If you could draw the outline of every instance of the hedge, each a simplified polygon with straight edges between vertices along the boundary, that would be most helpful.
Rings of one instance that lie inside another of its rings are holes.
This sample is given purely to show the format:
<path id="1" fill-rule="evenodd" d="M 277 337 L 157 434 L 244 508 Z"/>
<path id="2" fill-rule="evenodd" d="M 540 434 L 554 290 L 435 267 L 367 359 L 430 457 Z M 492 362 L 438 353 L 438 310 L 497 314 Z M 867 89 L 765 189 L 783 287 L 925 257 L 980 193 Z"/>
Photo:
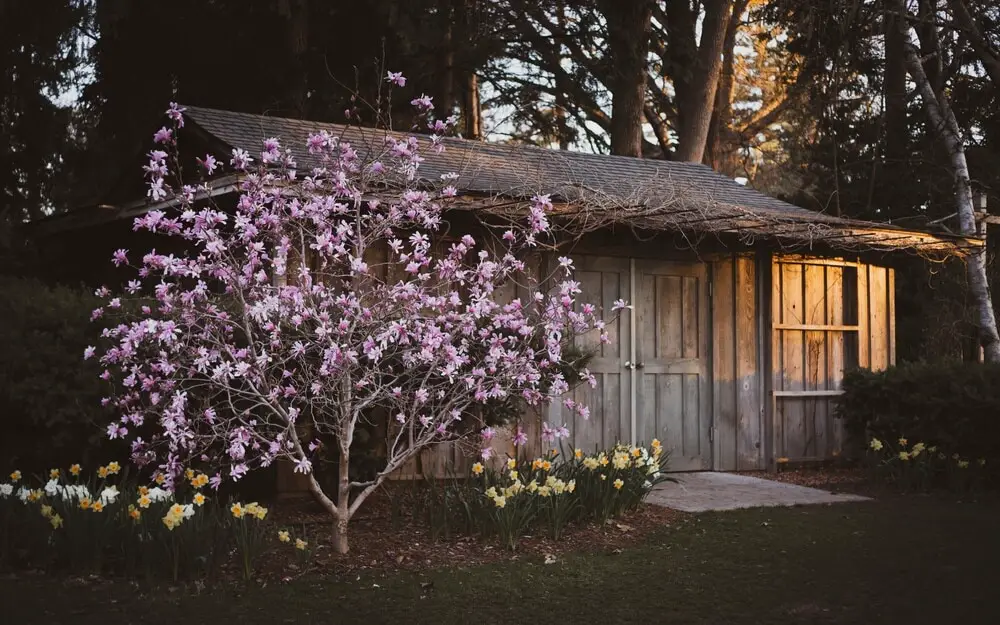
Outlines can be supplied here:
<path id="1" fill-rule="evenodd" d="M 74 462 L 86 462 L 91 456 L 96 461 L 105 461 L 104 454 L 124 452 L 108 448 L 105 429 L 110 417 L 100 403 L 107 390 L 98 376 L 101 370 L 95 360 L 83 361 L 84 349 L 89 345 L 96 345 L 100 339 L 101 325 L 90 322 L 90 312 L 99 305 L 98 299 L 90 292 L 81 288 L 48 285 L 35 279 L 0 276 L 0 429 L 0 466 L 13 465 L 25 470 L 41 470 Z"/>
<path id="2" fill-rule="evenodd" d="M 859 369 L 846 373 L 843 384 L 844 393 L 837 409 L 857 449 L 873 436 L 885 441 L 905 437 L 913 443 L 920 441 L 969 458 L 1000 459 L 1000 365 L 955 362 L 940 364 L 917 363 L 900 365 L 878 372 Z"/>

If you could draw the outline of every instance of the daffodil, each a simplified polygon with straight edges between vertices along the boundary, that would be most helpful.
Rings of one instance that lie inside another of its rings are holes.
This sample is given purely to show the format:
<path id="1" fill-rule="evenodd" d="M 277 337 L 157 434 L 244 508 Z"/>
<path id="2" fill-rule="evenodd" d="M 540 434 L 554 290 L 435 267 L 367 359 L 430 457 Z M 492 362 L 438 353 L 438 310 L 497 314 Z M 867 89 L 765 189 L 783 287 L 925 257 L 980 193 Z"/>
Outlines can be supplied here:
<path id="1" fill-rule="evenodd" d="M 904 437 L 902 437 L 898 439 L 898 443 L 900 447 L 906 447 L 908 444 L 908 440 Z"/>
<path id="2" fill-rule="evenodd" d="M 49 474 L 50 479 L 57 479 L 59 478 L 61 473 L 60 469 L 56 468 L 52 468 L 54 469 L 50 469 Z"/>
<path id="3" fill-rule="evenodd" d="M 63 525 L 63 521 L 62 517 L 58 514 L 54 514 L 49 519 L 51 526 L 55 529 L 61 528 Z"/>
<path id="4" fill-rule="evenodd" d="M 486 490 L 485 493 L 487 497 L 492 498 L 496 498 L 497 494 L 496 488 L 491 486 L 491 487 Z"/>
<path id="5" fill-rule="evenodd" d="M 497 508 L 504 508 L 506 504 L 506 498 L 503 496 L 498 496 L 493 498 L 494 503 Z"/>
<path id="6" fill-rule="evenodd" d="M 905 451 L 900 451 L 898 455 L 899 459 L 903 461 L 909 461 L 911 457 L 911 454 Z"/>
<path id="7" fill-rule="evenodd" d="M 119 473 L 121 468 L 119 463 L 116 461 L 112 461 L 107 465 L 107 469 L 110 474 L 115 475 Z"/>
<path id="8" fill-rule="evenodd" d="M 301 539 L 296 539 L 295 544 L 295 548 L 299 550 L 304 550 L 308 547 L 308 543 L 305 541 Z"/>
<path id="9" fill-rule="evenodd" d="M 22 476 L 22 472 L 18 470 L 14 470 L 9 476 L 10 480 L 13 482 L 17 482 L 21 480 Z"/>
<path id="10" fill-rule="evenodd" d="M 606 467 L 609 463 L 609 461 L 607 457 L 604 453 L 601 453 L 598 458 L 598 464 L 603 467 Z"/>
<path id="11" fill-rule="evenodd" d="M 78 503 L 80 509 L 87 510 L 91 507 L 92 503 L 89 497 L 84 497 L 79 500 L 79 505 Z"/>
<path id="12" fill-rule="evenodd" d="M 33 489 L 28 492 L 26 499 L 29 503 L 34 503 L 41 500 L 43 495 L 43 491 L 39 489 Z"/>
<path id="13" fill-rule="evenodd" d="M 619 490 L 624 486 L 624 482 L 619 478 L 620 479 L 616 479 L 613 483 L 614 488 Z"/>
<path id="14" fill-rule="evenodd" d="M 195 494 L 192 501 L 196 505 L 200 507 L 205 503 L 206 497 L 200 492 Z"/>
<path id="15" fill-rule="evenodd" d="M 875 451 L 879 451 L 883 449 L 883 443 L 877 438 L 873 438 L 870 443 L 870 448 Z"/>
<path id="16" fill-rule="evenodd" d="M 130 504 L 128 508 L 128 513 L 130 518 L 134 521 L 140 520 L 142 514 L 140 510 L 135 507 L 137 506 Z"/>
<path id="17" fill-rule="evenodd" d="M 506 465 L 509 470 L 512 470 L 516 468 L 517 464 L 516 459 L 512 458 L 508 458 L 507 462 L 506 460 Z"/>
<path id="18" fill-rule="evenodd" d="M 285 530 L 278 531 L 278 540 L 283 543 L 287 543 L 290 542 L 290 536 L 289 532 Z"/>
<path id="19" fill-rule="evenodd" d="M 484 466 L 481 462 L 476 462 L 472 467 L 473 474 L 477 475 L 481 475 L 484 471 Z"/>
<path id="20" fill-rule="evenodd" d="M 74 464 L 69 467 L 69 472 L 72 476 L 77 477 L 81 474 L 81 464 Z"/>
<path id="21" fill-rule="evenodd" d="M 599 464 L 597 459 L 593 457 L 586 457 L 583 462 L 584 467 L 590 470 L 593 470 L 597 468 Z"/>
<path id="22" fill-rule="evenodd" d="M 195 473 L 193 469 L 189 468 L 188 467 L 185 471 L 185 479 L 189 480 L 189 481 L 193 479 L 195 477 Z"/>
<path id="23" fill-rule="evenodd" d="M 959 460 L 957 463 L 958 468 L 963 469 L 965 469 L 969 467 L 969 461 L 963 460 Z"/>
<path id="24" fill-rule="evenodd" d="M 138 488 L 138 492 L 140 496 L 144 496 L 148 495 L 149 491 L 149 488 L 145 486 L 141 486 Z"/>
<path id="25" fill-rule="evenodd" d="M 527 484 L 526 489 L 529 493 L 533 493 L 537 491 L 538 489 L 538 483 L 533 480 Z"/>
<path id="26" fill-rule="evenodd" d="M 633 457 L 635 458 L 639 458 L 642 454 L 642 450 L 639 448 L 632 448 L 630 452 Z"/>
<path id="27" fill-rule="evenodd" d="M 552 464 L 550 461 L 546 460 L 541 463 L 541 467 L 543 471 L 548 471 L 552 468 Z"/>
<path id="28" fill-rule="evenodd" d="M 165 481 L 165 475 L 161 473 L 157 473 L 154 478 L 154 482 L 158 485 L 162 485 Z"/>
<path id="29" fill-rule="evenodd" d="M 543 460 L 540 458 L 536 458 L 536 459 L 532 461 L 532 468 L 533 470 L 537 470 L 541 468 L 542 466 Z"/>
<path id="30" fill-rule="evenodd" d="M 91 508 L 93 512 L 102 512 L 104 508 L 104 504 L 99 500 L 93 502 Z"/>
<path id="31" fill-rule="evenodd" d="M 163 517 L 162 521 L 167 528 L 172 531 L 180 522 L 173 516 L 168 514 Z"/>
<path id="32" fill-rule="evenodd" d="M 109 475 L 109 471 L 107 467 L 105 466 L 100 466 L 98 469 L 97 474 L 98 472 L 98 477 L 102 479 L 106 479 Z"/>
<path id="33" fill-rule="evenodd" d="M 574 492 L 576 487 L 576 483 L 575 478 L 574 480 L 570 480 L 566 485 L 566 491 L 570 493 Z"/>
<path id="34" fill-rule="evenodd" d="M 42 517 L 48 518 L 52 516 L 53 512 L 53 508 L 49 505 L 42 505 L 40 509 Z"/>
<path id="35" fill-rule="evenodd" d="M 581 449 L 578 448 L 574 450 L 574 457 L 578 460 L 582 458 L 584 454 L 583 453 Z"/>
<path id="36" fill-rule="evenodd" d="M 230 509 L 233 517 L 239 519 L 243 517 L 245 512 L 243 506 L 237 502 L 232 505 Z"/>
<path id="37" fill-rule="evenodd" d="M 138 502 L 139 507 L 145 509 L 149 507 L 151 503 L 151 499 L 148 494 L 144 494 L 139 497 Z"/>
<path id="38" fill-rule="evenodd" d="M 515 480 L 517 480 L 519 475 L 517 471 L 515 470 L 510 470 L 509 475 L 510 479 Z"/>
<path id="39" fill-rule="evenodd" d="M 552 492 L 552 487 L 548 486 L 549 485 L 545 485 L 538 488 L 538 495 L 542 497 L 549 497 Z"/>

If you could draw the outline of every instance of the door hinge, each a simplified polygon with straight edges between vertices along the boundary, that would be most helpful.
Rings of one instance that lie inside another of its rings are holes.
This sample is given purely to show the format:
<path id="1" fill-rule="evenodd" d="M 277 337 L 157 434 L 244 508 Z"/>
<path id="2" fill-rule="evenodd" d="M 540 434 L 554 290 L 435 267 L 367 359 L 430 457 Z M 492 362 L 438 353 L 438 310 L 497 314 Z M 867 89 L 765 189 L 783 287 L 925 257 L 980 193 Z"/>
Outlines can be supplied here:
<path id="1" fill-rule="evenodd" d="M 715 438 L 715 433 L 716 429 L 714 426 L 710 428 L 709 433 L 709 440 L 710 442 L 714 442 Z"/>

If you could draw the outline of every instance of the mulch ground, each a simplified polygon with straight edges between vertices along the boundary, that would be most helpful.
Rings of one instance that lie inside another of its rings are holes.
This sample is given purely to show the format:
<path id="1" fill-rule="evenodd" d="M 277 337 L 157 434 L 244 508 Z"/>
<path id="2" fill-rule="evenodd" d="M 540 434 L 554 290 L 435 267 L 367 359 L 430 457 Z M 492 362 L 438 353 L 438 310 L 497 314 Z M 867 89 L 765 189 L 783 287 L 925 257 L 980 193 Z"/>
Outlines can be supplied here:
<path id="1" fill-rule="evenodd" d="M 757 477 L 838 493 L 848 493 L 872 497 L 876 497 L 884 493 L 884 489 L 870 480 L 867 472 L 863 468 L 834 466 L 817 466 L 815 467 L 802 467 L 782 468 L 777 472 L 762 472 L 753 474 Z"/>
<path id="2" fill-rule="evenodd" d="M 537 531 L 522 537 L 515 552 L 502 547 L 495 539 L 454 534 L 446 538 L 432 538 L 426 523 L 407 517 L 393 521 L 386 496 L 366 502 L 366 512 L 351 522 L 349 535 L 350 551 L 346 554 L 337 554 L 333 546 L 333 527 L 328 514 L 308 499 L 280 501 L 272 507 L 277 525 L 305 528 L 312 552 L 304 570 L 297 567 L 292 549 L 269 551 L 259 575 L 262 581 L 288 581 L 304 575 L 317 573 L 338 578 L 351 578 L 363 573 L 417 572 L 449 566 L 472 566 L 497 562 L 559 558 L 561 554 L 587 552 L 616 552 L 642 541 L 650 532 L 667 527 L 685 514 L 653 505 L 644 505 L 626 517 L 602 526 L 595 523 L 569 525 L 558 542 Z"/>

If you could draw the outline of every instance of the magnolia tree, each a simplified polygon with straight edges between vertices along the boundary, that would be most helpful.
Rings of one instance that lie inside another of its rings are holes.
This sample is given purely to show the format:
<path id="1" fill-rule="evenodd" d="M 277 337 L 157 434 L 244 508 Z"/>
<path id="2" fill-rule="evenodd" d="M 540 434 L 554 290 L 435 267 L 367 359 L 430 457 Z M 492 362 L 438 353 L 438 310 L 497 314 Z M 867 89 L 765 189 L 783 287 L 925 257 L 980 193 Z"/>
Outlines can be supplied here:
<path id="1" fill-rule="evenodd" d="M 206 176 L 226 168 L 239 176 L 238 199 L 227 211 L 207 202 L 208 183 L 192 187 L 180 181 L 175 136 L 185 119 L 175 104 L 167 113 L 173 124 L 158 131 L 145 171 L 151 200 L 174 199 L 175 212 L 154 210 L 137 219 L 134 227 L 181 239 L 187 252 L 175 256 L 150 251 L 134 264 L 139 274 L 122 295 L 102 290 L 108 301 L 95 317 L 122 307 L 123 297 L 146 298 L 141 313 L 106 331 L 107 347 L 99 357 L 115 390 L 105 401 L 119 415 L 109 429 L 111 438 L 130 438 L 134 462 L 160 471 L 170 484 L 191 463 L 212 466 L 214 488 L 283 459 L 307 478 L 311 491 L 335 520 L 337 549 L 346 552 L 348 521 L 390 474 L 427 447 L 464 436 L 490 438 L 493 430 L 482 421 L 483 408 L 495 403 L 540 406 L 569 390 L 567 343 L 581 333 L 595 332 L 607 339 L 595 307 L 579 302 L 570 259 L 560 258 L 555 280 L 527 270 L 523 258 L 549 232 L 549 198 L 533 197 L 517 225 L 499 228 L 486 246 L 469 235 L 431 248 L 442 235 L 443 213 L 457 193 L 449 174 L 433 186 L 418 177 L 421 149 L 443 150 L 440 137 L 453 121 L 429 123 L 430 134 L 422 138 L 384 134 L 362 149 L 324 131 L 310 136 L 305 148 L 321 165 L 307 172 L 297 171 L 293 155 L 275 139 L 266 140 L 258 156 L 236 148 L 225 166 L 212 154 L 197 161 Z M 363 480 L 351 475 L 352 446 L 358 428 L 376 417 L 385 420 L 384 463 L 374 476 Z M 314 472 L 321 440 L 334 440 L 339 462 L 336 488 L 325 488 Z M 523 298 L 498 298 L 498 292 L 516 284 Z M 566 436 L 565 426 L 544 424 L 546 436 Z M 117 265 L 132 265 L 127 250 L 118 250 L 113 259 Z M 430 97 L 412 101 L 424 113 L 431 111 Z M 587 408 L 567 400 L 567 405 L 585 415 Z M 579 378 L 594 383 L 585 368 Z"/>

